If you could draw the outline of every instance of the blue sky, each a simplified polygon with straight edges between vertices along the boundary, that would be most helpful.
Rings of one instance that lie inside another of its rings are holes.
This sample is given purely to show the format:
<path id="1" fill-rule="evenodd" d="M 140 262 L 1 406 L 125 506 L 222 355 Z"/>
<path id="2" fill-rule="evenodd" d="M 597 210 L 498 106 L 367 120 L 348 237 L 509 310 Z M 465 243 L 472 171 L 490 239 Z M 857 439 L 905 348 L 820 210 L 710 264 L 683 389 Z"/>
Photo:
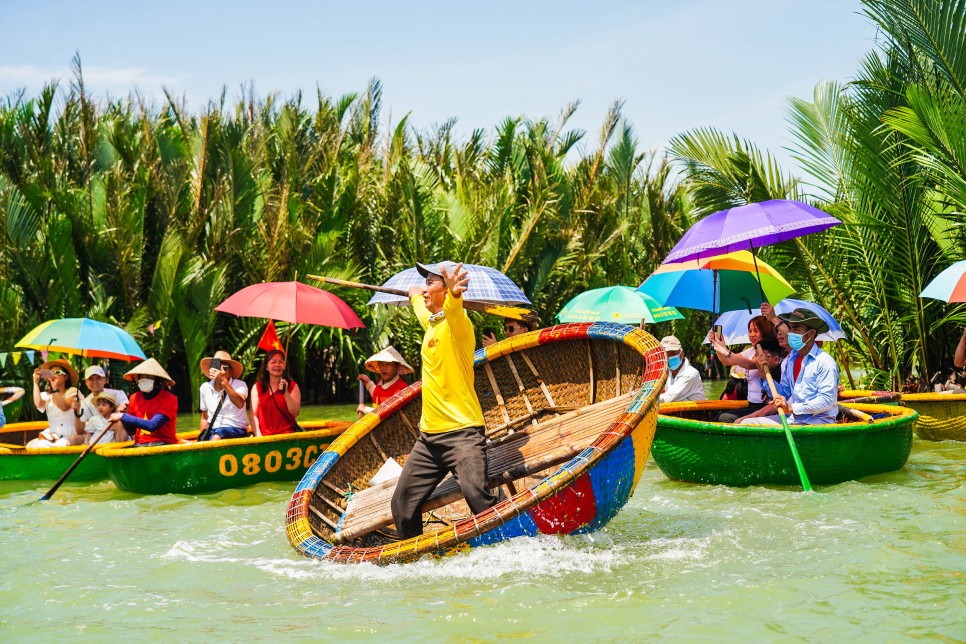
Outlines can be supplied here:
<path id="1" fill-rule="evenodd" d="M 589 131 L 583 145 L 593 146 L 606 109 L 615 100 L 624 100 L 624 116 L 633 124 L 642 148 L 661 148 L 674 134 L 697 127 L 713 126 L 751 140 L 775 154 L 790 169 L 785 122 L 787 96 L 810 97 L 816 83 L 825 79 L 848 80 L 872 46 L 875 31 L 856 0 L 778 0 L 591 2 L 373 2 L 357 3 L 264 1 L 135 3 L 0 0 L 0 24 L 6 26 L 0 44 L 0 96 L 24 87 L 33 93 L 48 79 L 70 80 L 69 63 L 75 51 L 80 51 L 89 88 L 102 96 L 125 97 L 135 88 L 145 96 L 160 97 L 163 85 L 196 107 L 218 97 L 225 86 L 229 99 L 238 97 L 240 85 L 253 82 L 257 92 L 314 93 L 316 86 L 331 96 L 363 91 L 372 76 L 382 80 L 384 91 L 383 121 L 411 113 L 410 122 L 422 130 L 456 116 L 460 133 L 479 127 L 490 130 L 506 116 L 555 117 L 568 102 L 580 99 L 581 106 L 569 124 Z"/>

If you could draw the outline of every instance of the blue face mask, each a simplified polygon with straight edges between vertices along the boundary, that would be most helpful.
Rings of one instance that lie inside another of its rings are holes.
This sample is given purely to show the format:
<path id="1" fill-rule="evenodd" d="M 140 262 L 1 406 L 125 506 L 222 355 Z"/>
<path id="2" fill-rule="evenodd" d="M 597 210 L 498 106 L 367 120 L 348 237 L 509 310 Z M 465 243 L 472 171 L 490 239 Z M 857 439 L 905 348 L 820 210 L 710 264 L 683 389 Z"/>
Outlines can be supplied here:
<path id="1" fill-rule="evenodd" d="M 788 333 L 788 343 L 791 349 L 797 351 L 803 348 L 805 344 L 804 338 L 804 334 Z"/>
<path id="2" fill-rule="evenodd" d="M 681 358 L 679 355 L 675 355 L 668 358 L 668 365 L 669 369 L 673 371 L 678 369 L 681 365 Z"/>

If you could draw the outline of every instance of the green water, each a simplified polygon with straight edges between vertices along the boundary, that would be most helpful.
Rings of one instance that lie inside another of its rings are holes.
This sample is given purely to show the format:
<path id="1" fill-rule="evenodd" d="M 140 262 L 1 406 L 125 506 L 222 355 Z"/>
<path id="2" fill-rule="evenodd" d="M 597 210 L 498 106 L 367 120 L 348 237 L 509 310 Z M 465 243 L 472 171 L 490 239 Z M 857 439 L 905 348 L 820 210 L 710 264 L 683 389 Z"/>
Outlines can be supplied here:
<path id="1" fill-rule="evenodd" d="M 282 518 L 293 484 L 265 484 L 203 496 L 140 496 L 119 492 L 109 483 L 64 486 L 50 502 L 31 504 L 50 484 L 0 481 L 0 543 L 3 563 L 0 581 L 0 641 L 202 640 L 222 641 L 312 639 L 479 640 L 497 639 L 618 641 L 655 636 L 685 640 L 882 641 L 966 638 L 964 498 L 966 443 L 933 443 L 916 440 L 909 463 L 901 471 L 804 493 L 793 489 L 712 487 L 669 482 L 651 462 L 631 502 L 605 530 L 591 536 L 521 539 L 444 558 L 388 567 L 335 565 L 301 558 L 287 545 Z M 307 410 L 306 417 L 337 415 L 335 410 Z"/>

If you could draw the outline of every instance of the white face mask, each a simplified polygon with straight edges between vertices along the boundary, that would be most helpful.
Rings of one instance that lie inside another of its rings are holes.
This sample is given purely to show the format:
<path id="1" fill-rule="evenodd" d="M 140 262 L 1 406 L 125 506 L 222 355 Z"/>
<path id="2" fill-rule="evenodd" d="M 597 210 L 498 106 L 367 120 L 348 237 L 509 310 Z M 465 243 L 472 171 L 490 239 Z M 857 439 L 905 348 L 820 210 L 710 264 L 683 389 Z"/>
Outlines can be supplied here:
<path id="1" fill-rule="evenodd" d="M 144 393 L 148 393 L 152 391 L 154 387 L 154 381 L 149 379 L 142 379 L 138 381 L 137 385 L 140 391 Z"/>

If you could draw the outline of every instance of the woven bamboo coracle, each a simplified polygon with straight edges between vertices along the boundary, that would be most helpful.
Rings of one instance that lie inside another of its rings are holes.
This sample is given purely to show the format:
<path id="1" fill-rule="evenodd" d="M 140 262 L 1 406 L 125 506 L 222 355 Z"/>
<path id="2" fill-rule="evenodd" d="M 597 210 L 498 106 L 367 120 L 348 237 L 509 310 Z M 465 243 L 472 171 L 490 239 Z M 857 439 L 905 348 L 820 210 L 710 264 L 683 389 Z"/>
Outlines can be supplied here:
<path id="1" fill-rule="evenodd" d="M 306 473 L 287 508 L 286 531 L 290 543 L 302 555 L 344 563 L 372 562 L 381 564 L 406 561 L 467 546 L 478 546 L 522 535 L 586 533 L 604 526 L 626 503 L 641 476 L 655 432 L 658 396 L 667 377 L 666 355 L 652 336 L 630 326 L 606 323 L 560 325 L 518 336 L 477 351 L 475 363 L 475 388 L 483 410 L 488 441 L 488 480 L 502 500 L 494 507 L 472 516 L 454 480 L 446 478 L 423 507 L 424 535 L 403 542 L 396 537 L 389 507 L 396 479 L 370 486 L 369 481 L 391 457 L 402 466 L 416 440 L 421 409 L 420 382 L 409 387 L 348 428 Z"/>

